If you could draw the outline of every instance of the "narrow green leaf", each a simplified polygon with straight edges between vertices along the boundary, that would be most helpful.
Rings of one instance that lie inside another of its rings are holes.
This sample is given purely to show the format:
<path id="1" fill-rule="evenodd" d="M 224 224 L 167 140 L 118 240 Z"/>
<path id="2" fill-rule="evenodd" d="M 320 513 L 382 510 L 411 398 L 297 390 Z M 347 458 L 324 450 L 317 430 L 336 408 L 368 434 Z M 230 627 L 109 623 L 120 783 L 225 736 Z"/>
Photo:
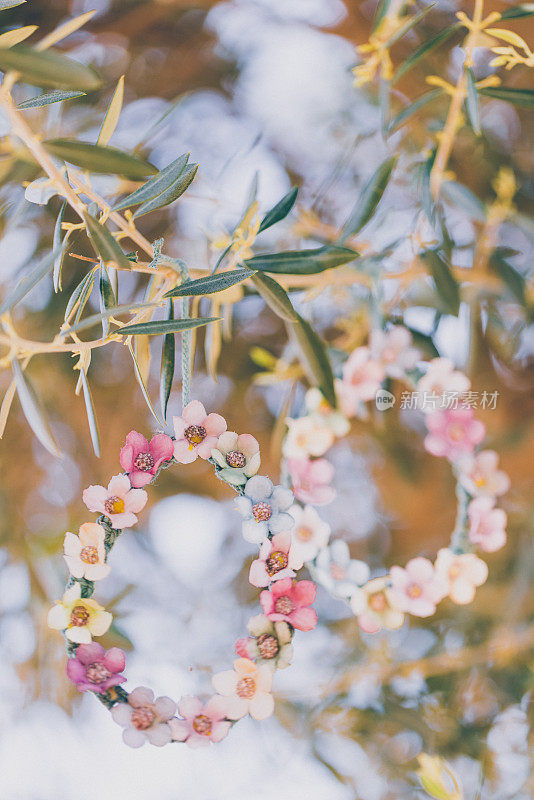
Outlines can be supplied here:
<path id="1" fill-rule="evenodd" d="M 369 221 L 373 215 L 384 193 L 397 160 L 397 156 L 392 156 L 382 163 L 367 181 L 362 190 L 355 206 L 341 232 L 341 241 L 357 234 Z"/>
<path id="2" fill-rule="evenodd" d="M 28 0 L 0 0 L 0 11 L 7 10 L 18 6 L 26 2 Z"/>
<path id="3" fill-rule="evenodd" d="M 291 210 L 296 200 L 298 192 L 298 187 L 293 187 L 264 217 L 258 230 L 258 234 L 285 218 Z"/>
<path id="4" fill-rule="evenodd" d="M 382 47 L 389 49 L 408 32 L 417 25 L 436 4 L 437 3 L 431 3 L 414 16 L 410 18 L 396 31 L 392 35 Z"/>
<path id="5" fill-rule="evenodd" d="M 102 263 L 100 267 L 99 293 L 100 299 L 100 306 L 101 314 L 116 307 L 116 299 L 108 273 L 106 266 Z M 107 316 L 102 316 L 102 335 L 104 339 L 107 335 L 109 330 L 109 320 Z"/>
<path id="6" fill-rule="evenodd" d="M 147 406 L 160 427 L 164 427 L 163 423 L 159 418 L 154 408 L 142 377 L 141 373 L 131 342 L 128 346 L 132 359 L 134 367 L 134 373 L 140 387 Z"/>
<path id="7" fill-rule="evenodd" d="M 501 19 L 513 19 L 531 16 L 534 15 L 534 3 L 527 3 L 511 7 L 501 12 Z"/>
<path id="8" fill-rule="evenodd" d="M 526 282 L 524 276 L 512 265 L 507 260 L 503 252 L 503 248 L 496 248 L 492 253 L 490 257 L 490 264 L 493 270 L 500 278 L 507 287 L 518 302 L 524 307 L 526 307 Z"/>
<path id="9" fill-rule="evenodd" d="M 0 315 L 11 309 L 27 295 L 35 285 L 41 281 L 44 277 L 53 268 L 54 260 L 58 254 L 55 249 L 52 253 L 48 253 L 34 268 L 20 279 L 12 291 L 4 300 L 0 306 Z"/>
<path id="10" fill-rule="evenodd" d="M 325 345 L 321 338 L 308 322 L 298 315 L 298 320 L 291 325 L 291 329 L 299 346 L 310 376 L 319 388 L 327 401 L 331 406 L 336 407 L 336 398 L 334 386 L 334 376 Z"/>
<path id="11" fill-rule="evenodd" d="M 438 88 L 422 95 L 418 99 L 404 107 L 389 124 L 388 133 L 391 133 L 403 125 L 415 114 L 424 107 L 439 97 L 443 95 L 443 89 Z"/>
<path id="12" fill-rule="evenodd" d="M 391 109 L 391 85 L 390 81 L 380 77 L 379 84 L 379 94 L 380 128 L 383 137 L 385 138 L 390 123 Z"/>
<path id="13" fill-rule="evenodd" d="M 534 89 L 519 89 L 504 87 L 486 87 L 478 90 L 480 95 L 508 102 L 520 107 L 530 108 L 534 107 Z"/>
<path id="14" fill-rule="evenodd" d="M 293 323 L 297 320 L 298 316 L 292 305 L 288 295 L 285 291 L 275 280 L 264 274 L 260 273 L 253 273 L 250 277 L 258 292 L 263 298 L 267 304 L 275 314 L 287 322 Z"/>
<path id="15" fill-rule="evenodd" d="M 337 245 L 327 245 L 317 248 L 295 251 L 284 251 L 277 253 L 258 255 L 243 261 L 250 269 L 277 274 L 290 274 L 307 275 L 316 274 L 324 271 L 353 261 L 359 257 L 359 253 L 349 248 Z"/>
<path id="16" fill-rule="evenodd" d="M 447 314 L 458 316 L 460 305 L 460 290 L 459 285 L 452 273 L 451 269 L 437 251 L 433 250 L 427 250 L 421 256 L 429 271 L 433 279 L 437 293 Z"/>
<path id="17" fill-rule="evenodd" d="M 175 368 L 175 333 L 169 333 L 164 336 L 162 347 L 161 362 L 160 385 L 160 400 L 162 417 L 166 422 L 168 402 L 171 392 Z M 173 300 L 169 299 L 168 319 L 173 321 L 174 317 Z"/>
<path id="18" fill-rule="evenodd" d="M 100 458 L 101 452 L 99 431 L 91 392 L 86 374 L 82 369 L 80 373 L 80 378 L 82 386 L 90 434 L 94 452 L 97 458 Z"/>
<path id="19" fill-rule="evenodd" d="M 236 269 L 225 272 L 216 274 L 185 282 L 179 286 L 166 293 L 164 297 L 178 297 L 201 296 L 218 292 L 223 291 L 228 288 L 244 281 L 251 277 L 251 269 Z"/>
<path id="20" fill-rule="evenodd" d="M 136 156 L 124 152 L 113 147 L 98 145 L 66 139 L 43 140 L 42 145 L 46 151 L 55 157 L 73 164 L 92 173 L 113 174 L 132 180 L 138 180 L 156 172 L 156 168 L 148 162 Z"/>
<path id="21" fill-rule="evenodd" d="M 372 32 L 376 31 L 382 21 L 386 15 L 388 11 L 391 4 L 391 0 L 379 0 L 375 14 L 373 19 L 372 28 Z"/>
<path id="22" fill-rule="evenodd" d="M 179 198 L 187 189 L 194 179 L 198 168 L 198 164 L 194 164 L 186 167 L 180 177 L 170 186 L 164 191 L 156 197 L 143 203 L 133 215 L 136 218 L 149 212 L 167 206 Z"/>
<path id="23" fill-rule="evenodd" d="M 175 182 L 182 173 L 189 159 L 189 153 L 182 155 L 150 179 L 141 187 L 118 203 L 113 206 L 112 210 L 116 211 L 151 200 L 158 196 Z"/>
<path id="24" fill-rule="evenodd" d="M 95 251 L 106 265 L 111 262 L 124 269 L 131 269 L 131 263 L 122 250 L 120 246 L 106 226 L 101 224 L 93 217 L 85 211 L 83 217 L 91 243 Z"/>
<path id="25" fill-rule="evenodd" d="M 461 27 L 460 22 L 445 29 L 439 33 L 428 38 L 399 66 L 392 80 L 392 85 L 394 85 L 423 58 L 433 50 L 450 38 L 453 34 L 459 31 Z"/>
<path id="26" fill-rule="evenodd" d="M 22 409 L 28 423 L 36 436 L 46 450 L 56 457 L 61 457 L 60 451 L 56 443 L 44 413 L 42 406 L 28 377 L 24 374 L 17 359 L 12 360 L 12 368 Z"/>
<path id="27" fill-rule="evenodd" d="M 256 201 L 258 192 L 259 184 L 259 172 L 256 170 L 250 184 L 247 194 L 243 211 L 241 216 L 244 216 L 255 201 Z"/>
<path id="28" fill-rule="evenodd" d="M 442 194 L 446 199 L 464 210 L 475 220 L 482 223 L 486 220 L 486 210 L 484 205 L 469 188 L 455 181 L 446 181 L 442 187 Z"/>
<path id="29" fill-rule="evenodd" d="M 87 273 L 76 287 L 70 297 L 66 307 L 64 320 L 67 321 L 79 300 L 83 308 L 82 299 L 87 297 L 90 293 L 92 289 L 94 280 L 94 269 Z"/>
<path id="30" fill-rule="evenodd" d="M 480 117 L 480 113 L 478 95 L 475 79 L 472 69 L 468 68 L 465 71 L 467 88 L 466 107 L 468 119 L 476 135 L 481 135 Z"/>
<path id="31" fill-rule="evenodd" d="M 53 282 L 55 294 L 61 289 L 61 279 L 63 260 L 66 249 L 67 237 L 67 233 L 62 241 L 62 224 L 67 201 L 62 202 L 54 228 L 53 243 L 53 250 L 58 253 L 54 261 L 53 268 Z"/>
<path id="32" fill-rule="evenodd" d="M 101 127 L 97 140 L 97 145 L 106 146 L 111 138 L 116 128 L 122 107 L 124 92 L 124 75 L 122 75 L 118 82 L 117 86 L 111 100 Z"/>
<path id="33" fill-rule="evenodd" d="M 122 327 L 115 332 L 122 335 L 129 335 L 146 334 L 151 335 L 164 334 L 192 329 L 198 327 L 204 326 L 211 323 L 219 321 L 220 318 L 215 317 L 211 318 L 194 318 L 163 320 L 159 320 L 129 325 Z"/>
<path id="34" fill-rule="evenodd" d="M 158 303 L 146 302 L 133 303 L 117 305 L 86 317 L 61 332 L 62 337 L 74 332 L 80 332 L 103 322 L 103 320 L 123 314 L 148 308 L 154 308 L 158 307 Z M 114 332 L 121 333 L 120 329 Z M 90 276 L 94 279 L 94 275 Z"/>
<path id="35" fill-rule="evenodd" d="M 86 95 L 86 92 L 80 91 L 74 91 L 52 90 L 53 91 L 46 92 L 22 102 L 16 107 L 19 109 L 23 109 L 46 106 L 55 103 L 80 97 Z"/>
<path id="36" fill-rule="evenodd" d="M 416 170 L 417 189 L 419 197 L 421 198 L 421 206 L 431 224 L 434 225 L 435 208 L 430 185 L 430 178 L 436 154 L 435 148 L 426 161 L 417 165 Z"/>
<path id="37" fill-rule="evenodd" d="M 29 47 L 19 45 L 13 48 L 0 48 L 0 70 L 5 71 L 15 70 L 20 74 L 21 80 L 35 86 L 63 89 L 74 89 L 86 92 L 94 91 L 100 87 L 101 81 L 97 73 L 92 69 L 53 50 L 41 52 Z"/>

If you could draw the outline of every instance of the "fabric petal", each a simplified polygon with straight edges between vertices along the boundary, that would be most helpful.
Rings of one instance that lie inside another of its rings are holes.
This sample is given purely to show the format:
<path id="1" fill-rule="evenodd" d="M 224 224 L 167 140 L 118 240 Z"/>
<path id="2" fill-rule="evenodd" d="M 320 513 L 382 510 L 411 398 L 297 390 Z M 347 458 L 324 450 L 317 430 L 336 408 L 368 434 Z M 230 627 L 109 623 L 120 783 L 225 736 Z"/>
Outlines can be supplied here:
<path id="1" fill-rule="evenodd" d="M 86 671 L 84 665 L 76 658 L 68 658 L 66 665 L 66 673 L 71 682 L 76 684 L 81 682 L 85 680 L 86 675 Z"/>
<path id="2" fill-rule="evenodd" d="M 158 747 L 162 747 L 172 741 L 171 729 L 167 723 L 162 723 L 153 725 L 145 731 L 145 736 L 151 744 Z"/>
<path id="3" fill-rule="evenodd" d="M 83 501 L 87 507 L 91 512 L 101 512 L 104 508 L 104 503 L 108 496 L 108 492 L 103 486 L 97 485 L 91 485 L 84 490 L 82 496 Z M 129 484 L 129 479 L 127 478 Z"/>
<path id="4" fill-rule="evenodd" d="M 134 708 L 152 705 L 154 701 L 154 693 L 151 689 L 141 686 L 132 691 L 129 696 L 128 703 Z"/>
<path id="5" fill-rule="evenodd" d="M 76 658 L 84 665 L 88 665 L 102 660 L 105 652 L 103 647 L 100 643 L 92 642 L 89 644 L 83 644 L 78 647 L 76 651 Z"/>
<path id="6" fill-rule="evenodd" d="M 274 700 L 272 695 L 265 692 L 257 692 L 254 697 L 250 700 L 249 709 L 250 716 L 257 720 L 263 720 L 270 716 L 274 710 Z"/>
<path id="7" fill-rule="evenodd" d="M 75 643 L 89 643 L 91 640 L 91 634 L 87 627 L 71 627 L 66 630 L 65 635 L 68 640 Z"/>
<path id="8" fill-rule="evenodd" d="M 235 693 L 237 684 L 239 679 L 238 676 L 234 670 L 226 670 L 228 671 L 219 672 L 212 676 L 212 684 L 215 690 L 220 694 L 227 697 L 232 695 Z"/>
<path id="9" fill-rule="evenodd" d="M 193 446 L 185 439 L 184 439 L 174 441 L 174 458 L 178 463 L 185 464 L 194 462 L 198 456 L 197 447 Z"/>
<path id="10" fill-rule="evenodd" d="M 122 735 L 124 743 L 130 747 L 134 748 L 138 748 L 144 745 L 146 741 L 146 737 L 144 733 L 140 731 L 133 727 L 129 727 L 124 729 Z"/>
<path id="11" fill-rule="evenodd" d="M 151 438 L 149 447 L 149 451 L 153 458 L 155 463 L 155 468 L 159 467 L 161 463 L 171 459 L 173 454 L 174 446 L 172 438 L 165 434 L 157 434 Z"/>
<path id="12" fill-rule="evenodd" d="M 136 431 L 131 431 L 126 438 L 126 445 L 133 447 L 134 457 L 141 452 L 146 452 L 149 448 L 148 442 L 146 438 Z"/>
<path id="13" fill-rule="evenodd" d="M 187 426 L 194 425 L 203 426 L 207 417 L 204 405 L 199 400 L 193 400 L 186 405 L 182 413 L 182 418 L 187 422 Z"/>
<path id="14" fill-rule="evenodd" d="M 112 567 L 108 564 L 100 564 L 87 564 L 85 567 L 84 573 L 87 580 L 95 581 L 100 580 L 108 576 Z"/>
<path id="15" fill-rule="evenodd" d="M 137 471 L 132 471 L 129 475 L 132 487 L 137 488 L 141 488 L 147 485 L 151 482 L 153 478 L 153 474 L 149 472 L 140 471 L 136 470 Z"/>
<path id="16" fill-rule="evenodd" d="M 120 648 L 112 647 L 105 654 L 102 660 L 108 670 L 113 673 L 120 673 L 125 667 L 125 654 Z"/>
<path id="17" fill-rule="evenodd" d="M 171 718 L 176 712 L 177 708 L 175 701 L 170 698 L 166 696 L 162 696 L 157 698 L 154 704 L 154 708 L 158 716 L 163 720 L 167 720 Z"/>
<path id="18" fill-rule="evenodd" d="M 169 721 L 168 725 L 170 729 L 172 738 L 174 741 L 178 741 L 183 742 L 191 735 L 192 731 L 191 725 L 187 721 L 174 718 Z"/>
<path id="19" fill-rule="evenodd" d="M 127 475 L 121 474 L 117 474 L 111 478 L 108 485 L 107 494 L 113 496 L 124 497 L 131 487 L 130 481 Z"/>
<path id="20" fill-rule="evenodd" d="M 131 721 L 132 708 L 130 704 L 126 702 L 121 702 L 112 707 L 111 714 L 115 722 L 123 727 L 125 727 L 129 725 Z"/>
<path id="21" fill-rule="evenodd" d="M 270 479 L 264 476 L 256 475 L 249 479 L 245 487 L 245 495 L 251 499 L 253 503 L 254 503 L 269 499 L 273 491 L 273 485 Z"/>
<path id="22" fill-rule="evenodd" d="M 203 702 L 197 697 L 188 695 L 181 698 L 178 704 L 178 708 L 179 714 L 187 719 L 190 719 L 202 713 L 203 709 Z"/>
<path id="23" fill-rule="evenodd" d="M 125 445 L 120 452 L 119 460 L 122 467 L 126 472 L 130 472 L 133 468 L 134 456 L 134 448 L 130 445 Z"/>
<path id="24" fill-rule="evenodd" d="M 289 620 L 294 627 L 300 630 L 305 631 L 312 630 L 315 626 L 317 622 L 317 615 L 316 611 L 308 606 L 295 609 L 289 616 Z"/>
<path id="25" fill-rule="evenodd" d="M 239 438 L 237 433 L 230 431 L 225 431 L 218 437 L 217 448 L 225 455 L 229 452 L 238 449 L 237 445 Z"/>
<path id="26" fill-rule="evenodd" d="M 66 532 L 64 540 L 64 554 L 67 556 L 74 557 L 74 558 L 78 557 L 80 553 L 82 548 L 82 544 L 79 537 L 75 534 L 71 532 Z"/>
<path id="27" fill-rule="evenodd" d="M 293 596 L 298 603 L 304 605 L 309 605 L 314 602 L 317 592 L 317 588 L 312 581 L 303 580 L 296 583 L 293 589 Z"/>
<path id="28" fill-rule="evenodd" d="M 62 630 L 66 628 L 70 621 L 70 613 L 62 604 L 58 603 L 51 608 L 48 613 L 47 620 L 48 626 L 57 630 Z"/>
<path id="29" fill-rule="evenodd" d="M 219 437 L 227 428 L 227 424 L 225 419 L 220 415 L 216 413 L 210 413 L 205 420 L 204 425 L 207 432 L 208 436 L 212 436 Z"/>
<path id="30" fill-rule="evenodd" d="M 219 742 L 226 737 L 231 727 L 231 723 L 227 721 L 215 721 L 212 726 L 210 737 L 213 742 Z"/>
<path id="31" fill-rule="evenodd" d="M 106 633 L 110 626 L 113 618 L 111 612 L 101 611 L 96 614 L 89 622 L 87 627 L 92 634 L 96 636 L 101 636 Z"/>

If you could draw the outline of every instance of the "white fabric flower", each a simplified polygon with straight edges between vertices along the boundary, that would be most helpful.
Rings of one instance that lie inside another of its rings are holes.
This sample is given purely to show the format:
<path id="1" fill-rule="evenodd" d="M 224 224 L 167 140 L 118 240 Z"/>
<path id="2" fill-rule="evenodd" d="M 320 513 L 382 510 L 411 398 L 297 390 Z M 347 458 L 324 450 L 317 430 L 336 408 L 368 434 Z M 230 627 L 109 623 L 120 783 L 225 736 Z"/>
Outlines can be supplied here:
<path id="1" fill-rule="evenodd" d="M 154 694 L 151 689 L 144 687 L 138 687 L 129 694 L 128 702 L 115 705 L 111 710 L 112 717 L 123 729 L 123 739 L 126 744 L 134 749 L 140 747 L 147 741 L 156 746 L 160 747 L 172 741 L 171 729 L 167 723 L 175 715 L 177 707 L 175 702 L 167 697 L 160 697 L 154 700 Z"/>
<path id="2" fill-rule="evenodd" d="M 337 540 L 320 551 L 313 565 L 309 565 L 310 571 L 315 580 L 322 584 L 332 596 L 342 598 L 349 598 L 356 592 L 357 588 L 368 580 L 370 573 L 369 567 L 365 562 L 355 559 L 351 559 L 349 548 L 346 542 L 342 540 Z"/>
<path id="3" fill-rule="evenodd" d="M 291 491 L 280 486 L 274 486 L 268 477 L 256 475 L 249 479 L 245 485 L 244 494 L 236 499 L 236 506 L 243 518 L 243 537 L 249 542 L 261 544 L 269 535 L 293 528 L 293 518 L 286 512 L 293 502 L 294 497 Z"/>
<path id="4" fill-rule="evenodd" d="M 244 717 L 247 713 L 256 720 L 262 720 L 271 715 L 274 709 L 274 701 L 270 692 L 272 684 L 273 673 L 270 667 L 266 665 L 257 665 L 248 658 L 239 658 L 234 661 L 234 669 L 218 673 L 212 677 L 212 685 L 219 694 L 227 698 L 226 715 L 228 719 L 236 720 Z"/>
<path id="5" fill-rule="evenodd" d="M 105 531 L 102 526 L 96 523 L 85 523 L 79 529 L 78 535 L 70 532 L 65 533 L 64 546 L 64 558 L 72 576 L 79 579 L 84 578 L 93 581 L 103 579 L 110 573 L 110 567 L 105 561 L 106 554 L 104 545 Z"/>
<path id="6" fill-rule="evenodd" d="M 333 445 L 335 438 L 332 429 L 324 423 L 322 419 L 315 415 L 308 415 L 296 419 L 290 418 L 285 419 L 288 429 L 283 445 L 283 453 L 286 458 L 304 458 L 310 456 L 320 457 Z"/>
<path id="7" fill-rule="evenodd" d="M 219 475 L 222 479 L 233 485 L 239 485 L 246 484 L 247 480 L 258 472 L 261 462 L 258 442 L 251 434 L 238 434 L 227 430 L 219 436 L 216 447 L 210 451 L 212 458 L 221 469 Z"/>
<path id="8" fill-rule="evenodd" d="M 293 504 L 289 510 L 295 524 L 292 530 L 293 550 L 304 563 L 313 560 L 319 551 L 327 545 L 331 531 L 329 524 L 322 520 L 317 511 L 313 506 L 307 505 L 303 507 L 297 504 Z"/>

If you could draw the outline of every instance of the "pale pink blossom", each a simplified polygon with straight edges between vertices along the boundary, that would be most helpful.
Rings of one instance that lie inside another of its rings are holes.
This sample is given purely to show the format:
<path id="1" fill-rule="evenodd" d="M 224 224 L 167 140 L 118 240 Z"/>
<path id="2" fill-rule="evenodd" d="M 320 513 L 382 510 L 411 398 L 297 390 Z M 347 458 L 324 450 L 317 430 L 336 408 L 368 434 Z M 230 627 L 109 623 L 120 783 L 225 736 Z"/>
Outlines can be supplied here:
<path id="1" fill-rule="evenodd" d="M 146 504 L 148 497 L 145 490 L 132 488 L 128 475 L 120 474 L 111 478 L 107 488 L 99 485 L 92 485 L 83 490 L 83 500 L 90 511 L 105 515 L 110 521 L 112 528 L 117 529 L 127 528 L 137 523 L 138 519 L 136 514 L 140 512 Z"/>
<path id="2" fill-rule="evenodd" d="M 394 630 L 402 626 L 404 619 L 404 613 L 393 604 L 387 577 L 377 577 L 367 582 L 364 586 L 355 590 L 350 599 L 350 606 L 355 615 L 362 630 L 367 633 L 377 633 L 383 628 Z"/>
<path id="3" fill-rule="evenodd" d="M 398 610 L 417 616 L 424 617 L 432 616 L 436 609 L 436 604 L 442 600 L 448 593 L 448 584 L 441 576 L 437 574 L 431 562 L 427 558 L 417 557 L 408 562 L 405 569 L 398 566 L 392 567 L 390 571 L 391 587 L 390 595 L 391 601 Z"/>
<path id="4" fill-rule="evenodd" d="M 493 552 L 503 547 L 506 542 L 506 529 L 507 516 L 503 509 L 495 508 L 495 499 L 491 497 L 477 497 L 470 502 L 468 507 L 469 529 L 469 538 L 472 543 L 476 544 L 483 550 L 487 552 Z"/>
<path id="5" fill-rule="evenodd" d="M 145 687 L 138 687 L 129 694 L 127 702 L 120 702 L 111 709 L 112 718 L 123 728 L 123 742 L 134 749 L 140 747 L 147 741 L 156 746 L 161 747 L 173 740 L 168 722 L 176 712 L 176 703 L 168 697 L 160 697 L 155 700 L 153 690 Z"/>
<path id="6" fill-rule="evenodd" d="M 452 396 L 457 400 L 461 400 L 460 396 L 470 390 L 470 380 L 465 374 L 455 369 L 452 360 L 445 358 L 435 358 L 429 362 L 427 373 L 418 381 L 416 389 L 420 396 L 420 407 L 425 412 L 430 412 L 444 406 L 446 393 Z M 436 405 L 424 402 L 427 395 L 439 397 Z"/>
<path id="7" fill-rule="evenodd" d="M 287 458 L 306 458 L 310 456 L 322 456 L 333 444 L 336 439 L 331 428 L 323 422 L 322 418 L 314 415 L 286 419 L 288 430 L 283 445 L 283 455 Z"/>
<path id="8" fill-rule="evenodd" d="M 412 337 L 410 331 L 402 325 L 397 325 L 386 331 L 375 329 L 371 333 L 369 346 L 372 359 L 382 364 L 387 375 L 394 378 L 402 378 L 409 371 L 413 370 L 421 357 L 420 352 L 412 344 Z"/>
<path id="9" fill-rule="evenodd" d="M 197 697 L 187 696 L 183 697 L 178 704 L 178 711 L 183 719 L 173 718 L 168 722 L 173 740 L 187 743 L 189 747 L 194 748 L 205 746 L 212 742 L 219 742 L 226 736 L 231 726 L 231 722 L 226 719 L 226 711 L 227 701 L 219 695 L 214 695 L 205 704 Z"/>
<path id="10" fill-rule="evenodd" d="M 428 452 L 439 457 L 446 457 L 452 462 L 458 461 L 462 456 L 472 454 L 476 445 L 483 440 L 486 430 L 484 424 L 475 418 L 473 409 L 469 407 L 458 407 L 460 408 L 441 411 L 435 411 L 426 416 L 426 422 L 429 432 L 424 441 L 424 445 Z"/>
<path id="11" fill-rule="evenodd" d="M 266 539 L 261 545 L 258 558 L 252 562 L 249 574 L 249 582 L 256 587 L 267 587 L 271 582 L 287 578 L 291 578 L 295 576 L 297 570 L 301 568 L 303 563 L 298 553 L 295 554 L 290 530 L 273 535 L 272 540 Z"/>
<path id="12" fill-rule="evenodd" d="M 129 475 L 131 486 L 135 488 L 140 488 L 151 482 L 161 465 L 172 458 L 173 452 L 173 443 L 171 438 L 165 434 L 156 434 L 149 443 L 145 437 L 135 431 L 131 431 L 126 438 L 126 442 L 120 453 L 120 464 Z"/>
<path id="13" fill-rule="evenodd" d="M 335 437 L 341 437 L 346 435 L 350 429 L 350 424 L 345 415 L 339 410 L 333 408 L 324 397 L 321 391 L 316 387 L 312 387 L 306 392 L 305 403 L 308 414 L 316 419 L 321 421 L 321 424 L 327 427 L 331 430 Z"/>
<path id="14" fill-rule="evenodd" d="M 331 463 L 324 459 L 320 458 L 315 460 L 307 459 L 288 459 L 287 464 L 294 495 L 300 501 L 314 505 L 323 505 L 332 501 L 336 494 L 335 490 L 330 484 L 334 476 L 334 469 Z"/>
<path id="15" fill-rule="evenodd" d="M 175 434 L 174 457 L 177 462 L 184 464 L 194 462 L 198 456 L 206 460 L 210 458 L 213 449 L 217 447 L 218 438 L 227 428 L 227 424 L 223 417 L 215 413 L 207 414 L 202 403 L 195 400 L 187 404 L 181 415 L 173 418 Z"/>
<path id="16" fill-rule="evenodd" d="M 449 584 L 449 595 L 456 604 L 468 604 L 473 600 L 475 593 L 475 588 L 482 585 L 486 581 L 488 574 L 487 564 L 473 553 L 455 554 L 448 548 L 443 548 L 438 553 L 435 565 L 436 573 Z"/>
<path id="17" fill-rule="evenodd" d="M 67 660 L 66 671 L 68 677 L 80 692 L 89 691 L 100 693 L 106 692 L 112 687 L 126 682 L 126 678 L 121 673 L 125 666 L 125 653 L 117 647 L 113 647 L 106 651 L 99 643 L 92 642 L 88 644 L 80 644 L 75 651 L 75 655 Z"/>
<path id="18" fill-rule="evenodd" d="M 321 549 L 327 545 L 331 531 L 330 525 L 321 518 L 315 508 L 310 505 L 301 506 L 295 503 L 288 511 L 295 521 L 295 525 L 292 530 L 293 544 L 292 551 L 300 556 L 303 562 L 307 562 L 313 560 Z"/>
<path id="19" fill-rule="evenodd" d="M 85 523 L 80 526 L 78 535 L 67 531 L 64 541 L 64 557 L 72 577 L 79 579 L 83 578 L 94 581 L 107 577 L 110 571 L 110 567 L 106 562 L 106 555 L 104 543 L 105 539 L 105 529 L 97 523 Z"/>
<path id="20" fill-rule="evenodd" d="M 458 461 L 459 473 L 459 481 L 469 494 L 473 496 L 499 496 L 504 494 L 510 489 L 510 479 L 504 471 L 498 469 L 499 456 L 494 450 L 484 450 L 475 455 L 467 456 Z"/>
<path id="21" fill-rule="evenodd" d="M 353 351 L 343 366 L 343 377 L 339 387 L 340 402 L 342 411 L 348 416 L 357 414 L 361 403 L 374 399 L 379 388 L 386 375 L 386 371 L 382 363 L 372 358 L 371 352 L 368 347 L 360 347 Z"/>
<path id="22" fill-rule="evenodd" d="M 315 599 L 317 588 L 313 582 L 306 580 L 293 583 L 291 577 L 272 583 L 270 590 L 261 591 L 260 597 L 263 613 L 272 621 L 286 621 L 296 629 L 304 631 L 312 630 L 317 622 L 317 613 L 311 606 Z"/>
<path id="23" fill-rule="evenodd" d="M 234 669 L 215 674 L 212 679 L 212 684 L 216 691 L 226 699 L 226 714 L 229 719 L 233 720 L 242 719 L 247 713 L 256 720 L 262 720 L 271 715 L 274 709 L 274 701 L 271 692 L 273 672 L 267 665 L 257 665 L 248 658 L 239 658 L 234 661 Z"/>

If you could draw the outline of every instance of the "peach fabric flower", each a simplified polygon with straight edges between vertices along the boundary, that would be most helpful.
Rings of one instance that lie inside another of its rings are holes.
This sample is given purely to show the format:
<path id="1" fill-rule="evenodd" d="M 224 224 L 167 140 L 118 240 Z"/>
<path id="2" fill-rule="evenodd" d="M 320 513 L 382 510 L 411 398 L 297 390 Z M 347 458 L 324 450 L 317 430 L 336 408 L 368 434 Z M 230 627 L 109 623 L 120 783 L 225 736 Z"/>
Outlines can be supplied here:
<path id="1" fill-rule="evenodd" d="M 456 604 L 468 604 L 475 598 L 475 588 L 481 585 L 486 581 L 488 574 L 487 564 L 473 553 L 455 554 L 448 548 L 443 548 L 438 553 L 435 565 L 436 573 L 449 584 L 449 595 Z"/>
<path id="2" fill-rule="evenodd" d="M 80 526 L 78 535 L 70 532 L 65 533 L 64 546 L 64 558 L 72 576 L 78 579 L 85 578 L 92 581 L 99 580 L 106 577 L 110 571 L 110 566 L 105 563 L 106 554 L 104 545 L 105 531 L 103 527 L 97 523 L 85 523 Z"/>
<path id="3" fill-rule="evenodd" d="M 494 450 L 484 450 L 475 455 L 467 456 L 459 461 L 459 481 L 469 494 L 473 496 L 500 496 L 506 493 L 510 487 L 510 479 L 504 471 L 498 469 L 499 456 Z"/>
<path id="4" fill-rule="evenodd" d="M 265 665 L 258 666 L 248 658 L 239 658 L 234 661 L 234 670 L 225 671 L 215 674 L 212 679 L 212 685 L 218 693 L 226 698 L 226 714 L 229 719 L 236 720 L 244 717 L 247 713 L 256 720 L 263 720 L 272 714 L 274 709 L 274 700 L 270 693 L 272 685 L 273 673 L 271 669 Z"/>
<path id="5" fill-rule="evenodd" d="M 471 542 L 477 545 L 486 552 L 493 552 L 503 547 L 506 542 L 506 529 L 507 515 L 503 509 L 495 508 L 496 499 L 489 497 L 478 497 L 471 501 L 468 507 L 469 529 L 469 538 Z"/>
<path id="6" fill-rule="evenodd" d="M 369 581 L 352 595 L 350 599 L 350 605 L 352 610 L 357 617 L 360 628 L 367 633 L 377 633 L 383 628 L 394 630 L 402 626 L 404 619 L 404 613 L 394 606 L 387 577 L 378 577 Z"/>
<path id="7" fill-rule="evenodd" d="M 191 696 L 182 697 L 178 705 L 178 711 L 183 719 L 173 718 L 168 723 L 170 728 L 173 741 L 186 742 L 189 747 L 194 748 L 205 746 L 212 742 L 219 742 L 226 736 L 231 726 L 231 722 L 226 719 L 226 711 L 227 701 L 219 695 L 215 695 L 204 704 L 199 698 Z"/>
<path id="8" fill-rule="evenodd" d="M 323 505 L 332 501 L 336 494 L 335 489 L 329 485 L 334 476 L 334 467 L 325 459 L 320 458 L 315 460 L 305 459 L 287 459 L 287 465 L 293 489 L 294 496 L 300 501 L 313 505 Z"/>
<path id="9" fill-rule="evenodd" d="M 430 616 L 435 612 L 437 603 L 441 601 L 448 593 L 448 586 L 443 577 L 437 574 L 431 562 L 427 558 L 417 557 L 408 562 L 405 569 L 398 566 L 393 566 L 390 571 L 391 586 L 390 595 L 392 604 L 401 611 L 409 613 L 415 616 L 424 617 Z"/>
<path id="10" fill-rule="evenodd" d="M 142 510 L 147 502 L 148 496 L 145 490 L 132 488 L 128 475 L 120 474 L 110 479 L 107 489 L 99 485 L 92 485 L 83 490 L 83 500 L 89 510 L 93 512 L 105 515 L 110 521 L 112 529 L 121 529 L 130 527 L 138 522 L 136 514 Z"/>
<path id="11" fill-rule="evenodd" d="M 340 383 L 340 398 L 342 411 L 348 416 L 357 414 L 361 404 L 374 398 L 386 375 L 386 371 L 383 364 L 373 359 L 369 347 L 360 347 L 353 351 L 343 366 L 343 377 Z"/>
<path id="12" fill-rule="evenodd" d="M 126 438 L 126 442 L 120 453 L 120 464 L 129 475 L 131 486 L 135 488 L 140 488 L 151 482 L 157 471 L 164 462 L 171 460 L 173 453 L 173 443 L 171 438 L 165 434 L 156 434 L 149 443 L 146 438 L 136 431 L 131 431 Z"/>
<path id="13" fill-rule="evenodd" d="M 207 414 L 203 404 L 197 400 L 193 400 L 185 406 L 181 416 L 174 417 L 173 421 L 175 433 L 174 452 L 174 458 L 179 463 L 185 464 L 194 462 L 198 456 L 206 460 L 210 459 L 212 450 L 217 447 L 217 441 L 219 437 L 227 428 L 227 424 L 223 417 L 215 413 Z"/>
<path id="14" fill-rule="evenodd" d="M 249 582 L 256 587 L 267 587 L 271 582 L 287 578 L 295 577 L 296 570 L 302 568 L 303 562 L 298 553 L 293 553 L 294 549 L 290 530 L 273 535 L 272 540 L 266 539 L 261 545 L 258 558 L 252 562 L 249 573 Z"/>

